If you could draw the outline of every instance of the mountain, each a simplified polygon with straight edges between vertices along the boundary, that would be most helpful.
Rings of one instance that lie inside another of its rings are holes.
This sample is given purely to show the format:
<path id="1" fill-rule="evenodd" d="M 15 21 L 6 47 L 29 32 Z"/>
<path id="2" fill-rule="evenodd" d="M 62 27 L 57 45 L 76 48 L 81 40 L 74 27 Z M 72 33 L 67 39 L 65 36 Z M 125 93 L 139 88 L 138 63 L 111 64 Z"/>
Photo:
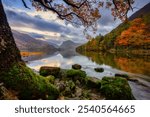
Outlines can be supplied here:
<path id="1" fill-rule="evenodd" d="M 150 9 L 150 4 L 147 4 L 147 5 L 138 11 L 130 17 L 128 21 L 124 22 L 114 29 L 109 33 L 104 36 L 98 36 L 95 38 L 94 38 L 87 43 L 77 48 L 77 51 L 108 51 L 113 53 L 116 52 L 130 52 L 136 54 L 150 54 L 150 15 L 150 10 L 147 9 Z M 141 14 L 142 12 L 142 16 Z"/>
<path id="2" fill-rule="evenodd" d="M 77 55 L 76 50 L 75 52 L 77 46 L 78 48 L 79 44 L 80 46 L 81 44 L 73 42 L 74 41 L 67 40 L 69 41 L 65 41 L 60 45 L 59 50 L 59 51 L 63 57 L 67 58 Z"/>
<path id="3" fill-rule="evenodd" d="M 59 48 L 62 50 L 63 49 L 74 49 L 79 45 L 81 44 L 77 43 L 76 43 L 72 41 L 68 40 L 69 41 L 64 41 L 60 46 Z"/>
<path id="4" fill-rule="evenodd" d="M 136 12 L 131 16 L 129 18 L 130 21 L 135 19 L 136 18 L 142 17 L 144 13 L 145 14 L 146 14 L 150 13 L 150 3 L 148 3 L 148 4 L 143 7 L 143 8 Z"/>
<path id="5" fill-rule="evenodd" d="M 56 51 L 56 48 L 53 46 L 49 44 L 45 41 L 35 39 L 28 35 L 23 33 L 17 32 L 19 31 L 12 30 L 13 35 L 18 48 L 22 51 L 43 51 L 45 52 Z"/>

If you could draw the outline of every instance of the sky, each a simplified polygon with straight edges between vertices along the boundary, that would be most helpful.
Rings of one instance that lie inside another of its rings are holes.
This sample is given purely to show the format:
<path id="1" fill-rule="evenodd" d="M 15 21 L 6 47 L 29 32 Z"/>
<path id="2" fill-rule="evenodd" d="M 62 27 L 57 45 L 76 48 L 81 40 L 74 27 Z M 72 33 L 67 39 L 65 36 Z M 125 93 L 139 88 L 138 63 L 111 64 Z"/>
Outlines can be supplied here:
<path id="1" fill-rule="evenodd" d="M 31 9 L 28 9 L 24 7 L 21 1 L 22 0 L 2 0 L 4 6 L 8 21 L 12 30 L 15 30 L 19 32 L 25 33 L 37 39 L 42 40 L 49 42 L 54 42 L 52 43 L 60 44 L 64 41 L 69 40 L 71 40 L 78 43 L 83 43 L 87 42 L 87 38 L 86 40 L 84 33 L 83 35 L 83 27 L 78 28 L 74 27 L 70 24 L 65 24 L 65 22 L 64 21 L 57 18 L 57 15 L 51 12 L 45 12 L 39 11 L 37 12 L 32 6 L 30 0 L 26 0 L 26 1 L 28 5 Z M 121 23 L 121 22 L 119 19 L 115 21 L 111 15 L 110 11 L 107 9 L 101 9 L 100 12 L 102 14 L 102 18 L 98 21 L 98 30 L 96 34 L 93 36 L 100 34 L 105 35 Z M 134 7 L 136 7 L 134 10 L 129 12 L 128 16 L 132 15 L 135 12 L 150 2 L 150 0 L 135 0 Z"/>

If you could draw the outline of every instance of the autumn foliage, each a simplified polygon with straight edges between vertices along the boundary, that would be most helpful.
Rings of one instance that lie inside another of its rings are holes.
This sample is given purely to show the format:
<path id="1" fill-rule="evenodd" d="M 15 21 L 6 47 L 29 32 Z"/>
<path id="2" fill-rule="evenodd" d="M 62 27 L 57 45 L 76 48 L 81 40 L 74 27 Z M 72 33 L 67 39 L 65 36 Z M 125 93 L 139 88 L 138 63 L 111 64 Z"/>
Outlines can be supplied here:
<path id="1" fill-rule="evenodd" d="M 148 30 L 149 30 L 149 26 L 145 24 L 142 18 L 138 18 L 136 19 L 131 22 L 130 23 L 130 27 L 126 30 L 122 32 L 120 36 L 117 37 L 115 44 L 115 46 L 127 46 L 131 47 L 129 46 L 135 47 L 144 46 L 148 46 L 150 43 L 150 34 Z"/>
<path id="2" fill-rule="evenodd" d="M 117 52 L 130 52 L 136 54 L 150 54 L 150 19 L 150 13 L 146 13 L 148 14 L 143 14 L 143 15 L 130 21 L 127 21 L 121 24 L 116 28 L 114 29 L 109 33 L 104 36 L 102 37 L 104 38 L 98 37 L 94 38 L 87 43 L 82 46 L 81 46 L 76 50 L 83 51 L 81 50 L 94 51 L 102 51 Z"/>
<path id="3" fill-rule="evenodd" d="M 128 11 L 132 9 L 132 5 L 134 2 L 134 0 L 109 0 L 105 1 L 101 0 L 31 0 L 32 6 L 36 8 L 37 11 L 50 11 L 56 14 L 57 14 L 58 18 L 65 20 L 66 23 L 70 23 L 74 26 L 84 26 L 85 28 L 84 32 L 87 32 L 87 29 L 92 29 L 95 33 L 97 29 L 97 22 L 101 17 L 101 8 L 103 7 L 107 9 L 110 9 L 111 12 L 114 17 L 114 19 L 118 18 L 122 20 L 126 20 Z M 29 8 L 25 0 L 22 0 L 23 3 L 26 8 Z"/>

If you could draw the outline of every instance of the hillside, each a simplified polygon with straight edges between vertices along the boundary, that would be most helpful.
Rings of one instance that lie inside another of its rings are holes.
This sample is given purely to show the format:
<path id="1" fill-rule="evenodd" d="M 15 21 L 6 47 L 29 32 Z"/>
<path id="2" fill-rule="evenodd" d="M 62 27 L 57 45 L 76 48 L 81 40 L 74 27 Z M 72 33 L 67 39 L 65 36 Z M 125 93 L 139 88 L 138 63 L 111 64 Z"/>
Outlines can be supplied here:
<path id="1" fill-rule="evenodd" d="M 60 46 L 59 48 L 62 50 L 67 49 L 75 49 L 79 44 L 69 40 L 68 41 L 64 41 Z"/>
<path id="2" fill-rule="evenodd" d="M 121 24 L 116 28 L 109 33 L 104 36 L 105 37 L 99 36 L 89 41 L 88 43 L 77 48 L 77 51 L 81 51 L 85 50 L 92 51 L 102 51 L 117 52 L 121 51 L 132 52 L 136 54 L 140 54 L 144 52 L 145 53 L 150 54 L 149 50 L 150 48 L 150 10 L 147 11 L 147 9 L 150 9 L 150 3 L 144 7 L 131 16 L 128 21 Z M 142 16 L 141 14 L 142 12 Z M 134 20 L 131 20 L 132 19 Z"/>
<path id="3" fill-rule="evenodd" d="M 16 42 L 18 48 L 22 51 L 42 51 L 47 52 L 52 51 L 56 51 L 56 48 L 53 46 L 44 41 L 39 40 L 35 39 L 30 36 L 26 34 L 21 33 L 17 31 L 13 30 L 12 33 L 13 31 L 13 35 L 15 39 L 15 43 Z"/>
<path id="4" fill-rule="evenodd" d="M 75 50 L 76 50 L 76 46 L 77 48 L 80 44 L 81 46 L 81 44 L 73 42 L 74 41 L 67 40 L 69 41 L 65 41 L 60 45 L 59 50 L 59 51 L 64 58 L 69 58 L 78 54 L 77 53 Z"/>
<path id="5" fill-rule="evenodd" d="M 131 16 L 130 16 L 129 20 L 134 20 L 135 18 L 142 17 L 143 14 L 147 14 L 150 13 L 150 3 L 146 5 L 141 9 L 136 12 Z"/>

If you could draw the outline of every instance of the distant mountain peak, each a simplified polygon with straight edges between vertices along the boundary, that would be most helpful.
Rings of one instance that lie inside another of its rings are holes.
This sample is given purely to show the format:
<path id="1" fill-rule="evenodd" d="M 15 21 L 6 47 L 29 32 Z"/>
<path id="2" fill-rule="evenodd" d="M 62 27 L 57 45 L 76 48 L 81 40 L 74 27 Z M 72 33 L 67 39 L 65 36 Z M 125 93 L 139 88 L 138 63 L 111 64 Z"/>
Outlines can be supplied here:
<path id="1" fill-rule="evenodd" d="M 36 39 L 32 37 L 27 34 L 22 33 L 15 30 L 12 30 L 13 35 L 18 48 L 22 51 L 43 51 L 47 52 L 48 51 L 53 51 L 57 49 L 52 45 L 51 46 L 48 42 Z"/>
<path id="2" fill-rule="evenodd" d="M 150 2 L 147 4 L 142 8 L 129 17 L 129 19 L 130 21 L 136 19 L 134 18 L 138 18 L 141 17 L 144 13 L 144 15 L 150 13 Z"/>
<path id="3" fill-rule="evenodd" d="M 77 43 L 76 43 L 70 40 L 66 40 L 68 41 L 64 41 L 60 46 L 60 48 L 65 48 L 68 47 L 66 48 L 70 47 L 73 48 L 78 46 L 79 45 L 81 44 Z"/>

